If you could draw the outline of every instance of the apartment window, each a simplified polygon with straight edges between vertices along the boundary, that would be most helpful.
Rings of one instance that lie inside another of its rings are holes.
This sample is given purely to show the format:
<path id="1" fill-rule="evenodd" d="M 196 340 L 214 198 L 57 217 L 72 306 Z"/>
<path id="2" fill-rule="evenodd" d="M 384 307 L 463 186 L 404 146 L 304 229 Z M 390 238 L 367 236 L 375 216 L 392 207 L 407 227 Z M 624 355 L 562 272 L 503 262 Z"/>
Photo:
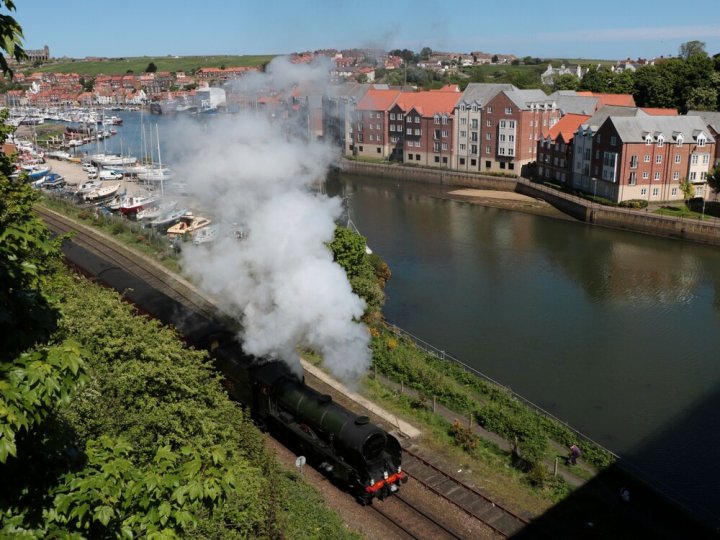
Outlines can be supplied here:
<path id="1" fill-rule="evenodd" d="M 441 130 L 434 130 L 433 137 L 436 140 L 440 138 Z"/>
<path id="2" fill-rule="evenodd" d="M 415 140 L 415 147 L 419 148 L 421 147 L 421 143 L 418 139 L 416 142 Z"/>
<path id="3" fill-rule="evenodd" d="M 475 142 L 478 141 L 479 137 L 478 136 L 478 132 L 474 131 L 472 132 L 471 133 L 471 141 Z"/>
<path id="4" fill-rule="evenodd" d="M 679 180 L 680 174 L 678 171 L 674 171 L 672 177 L 673 180 Z"/>
<path id="5" fill-rule="evenodd" d="M 413 160 L 413 154 L 409 153 L 408 156 L 408 160 Z"/>
<path id="6" fill-rule="evenodd" d="M 407 128 L 406 133 L 408 135 L 412 135 L 413 131 L 412 128 Z"/>
<path id="7" fill-rule="evenodd" d="M 370 142 L 374 141 L 374 135 L 370 134 L 369 137 L 369 141 L 372 141 Z"/>
<path id="8" fill-rule="evenodd" d="M 478 146 L 474 144 L 472 145 L 471 146 L 471 154 L 475 155 L 478 154 Z"/>
<path id="9" fill-rule="evenodd" d="M 659 192 L 659 188 L 653 188 L 652 193 L 653 196 L 658 196 Z"/>
<path id="10" fill-rule="evenodd" d="M 434 156 L 434 162 L 439 164 L 440 160 L 439 156 Z"/>
<path id="11" fill-rule="evenodd" d="M 677 153 L 674 157 L 674 161 L 677 165 L 678 164 L 681 162 L 681 156 L 678 154 Z"/>
<path id="12" fill-rule="evenodd" d="M 500 169 L 505 169 L 505 164 L 506 166 L 505 162 L 501 162 L 499 163 Z"/>
<path id="13" fill-rule="evenodd" d="M 485 153 L 489 155 L 490 153 L 491 155 L 491 146 L 486 146 L 485 149 Z"/>
<path id="14" fill-rule="evenodd" d="M 441 143 L 437 142 L 433 144 L 433 151 L 435 152 L 439 152 L 440 150 L 440 144 Z"/>
<path id="15" fill-rule="evenodd" d="M 596 136 L 596 141 L 599 145 L 602 141 L 602 134 L 598 133 Z"/>
<path id="16" fill-rule="evenodd" d="M 463 125 L 467 125 L 467 118 L 463 117 L 460 120 L 460 124 Z"/>
<path id="17" fill-rule="evenodd" d="M 636 185 L 637 181 L 637 179 L 636 172 L 631 172 L 630 174 L 629 181 L 629 185 Z"/>
<path id="18" fill-rule="evenodd" d="M 472 119 L 471 122 L 471 129 L 477 130 L 478 128 L 478 120 L 476 119 Z"/>
<path id="19" fill-rule="evenodd" d="M 512 135 L 508 135 L 508 141 L 510 142 L 514 142 L 515 138 L 515 136 L 511 134 Z"/>
<path id="20" fill-rule="evenodd" d="M 486 127 L 492 127 L 492 121 L 490 120 L 486 120 Z"/>
<path id="21" fill-rule="evenodd" d="M 595 158 L 598 159 L 600 158 L 600 153 L 599 149 L 596 149 Z"/>
<path id="22" fill-rule="evenodd" d="M 381 153 L 381 149 L 379 146 L 377 149 L 376 147 L 376 151 L 379 155 Z"/>
<path id="23" fill-rule="evenodd" d="M 661 136 L 659 139 L 658 137 L 657 146 L 658 148 L 662 148 L 664 144 L 664 140 Z"/>
<path id="24" fill-rule="evenodd" d="M 446 151 L 447 149 L 448 151 L 448 143 L 442 143 L 442 150 Z"/>
<path id="25" fill-rule="evenodd" d="M 487 168 L 491 168 L 491 162 L 489 161 L 485 161 L 485 167 Z"/>
<path id="26" fill-rule="evenodd" d="M 515 121 L 511 121 L 513 120 L 509 121 L 508 122 L 508 127 L 512 129 L 516 128 L 515 127 Z"/>
<path id="27" fill-rule="evenodd" d="M 421 117 L 419 116 L 415 116 L 415 123 L 420 123 L 421 121 Z"/>
<path id="28" fill-rule="evenodd" d="M 498 151 L 499 154 L 501 155 L 505 155 L 505 149 L 502 147 L 500 147 Z"/>
<path id="29" fill-rule="evenodd" d="M 449 130 L 442 130 L 442 137 L 447 138 L 449 135 Z"/>
<path id="30" fill-rule="evenodd" d="M 649 163 L 650 161 L 650 155 L 646 155 L 648 154 L 644 155 L 644 162 Z"/>
<path id="31" fill-rule="evenodd" d="M 660 172 L 658 171 L 657 170 L 654 174 L 654 180 L 659 180 L 660 178 Z"/>
<path id="32" fill-rule="evenodd" d="M 529 124 L 529 127 L 534 127 L 534 121 L 531 120 Z"/>
<path id="33" fill-rule="evenodd" d="M 491 140 L 492 138 L 492 134 L 488 132 L 487 134 L 486 132 L 486 140 Z"/>
<path id="34" fill-rule="evenodd" d="M 703 158 L 702 163 L 704 164 L 708 164 L 709 162 L 709 154 L 703 154 Z"/>
<path id="35" fill-rule="evenodd" d="M 697 146 L 700 147 L 704 147 L 705 145 L 706 139 L 704 138 L 698 138 L 698 142 Z"/>
<path id="36" fill-rule="evenodd" d="M 508 149 L 508 154 L 509 156 L 513 156 L 514 154 L 514 150 L 511 148 Z"/>
<path id="37" fill-rule="evenodd" d="M 656 154 L 656 164 L 661 164 L 662 162 L 662 155 L 658 154 L 657 156 Z"/>
<path id="38" fill-rule="evenodd" d="M 671 193 L 673 196 L 677 195 L 677 188 L 672 188 Z"/>
<path id="39" fill-rule="evenodd" d="M 466 160 L 464 159 L 466 158 L 459 158 L 459 164 L 461 165 L 465 165 Z"/>
<path id="40" fill-rule="evenodd" d="M 396 136 L 391 136 L 390 139 L 392 143 L 397 143 L 399 140 L 400 139 Z"/>
<path id="41" fill-rule="evenodd" d="M 632 155 L 630 161 L 630 168 L 634 169 L 637 168 L 638 160 L 638 159 L 637 155 Z"/>
<path id="42" fill-rule="evenodd" d="M 691 158 L 691 164 L 694 165 L 698 164 L 698 154 L 693 154 Z"/>
<path id="43" fill-rule="evenodd" d="M 463 143 L 459 145 L 459 149 L 462 151 L 465 151 L 466 149 L 466 144 Z"/>
<path id="44" fill-rule="evenodd" d="M 391 123 L 389 128 L 391 132 L 394 132 L 395 130 L 395 126 L 396 125 L 392 124 Z"/>
<path id="45" fill-rule="evenodd" d="M 449 122 L 449 118 L 446 116 L 442 116 L 441 119 L 441 121 L 443 125 L 447 125 Z M 446 159 L 445 157 L 444 159 Z"/>
<path id="46" fill-rule="evenodd" d="M 649 177 L 649 173 L 647 172 L 643 172 L 642 177 L 644 179 L 648 179 Z"/>
<path id="47" fill-rule="evenodd" d="M 492 107 L 488 106 L 487 108 L 486 106 L 486 112 L 488 113 L 492 113 Z"/>
<path id="48" fill-rule="evenodd" d="M 395 120 L 396 118 L 395 113 L 390 113 L 390 120 Z"/>
<path id="49" fill-rule="evenodd" d="M 694 171 L 692 172 L 691 172 L 689 176 L 689 180 L 693 181 L 697 179 L 696 178 L 697 173 Z"/>
<path id="50" fill-rule="evenodd" d="M 440 123 L 440 117 L 436 115 L 434 117 L 434 123 L 437 125 L 441 124 Z"/>
<path id="51" fill-rule="evenodd" d="M 421 129 L 416 128 L 414 131 L 414 134 L 418 136 L 422 135 L 421 134 Z"/>
<path id="52" fill-rule="evenodd" d="M 465 131 L 460 131 L 460 136 L 461 138 L 465 138 L 467 136 L 467 132 Z"/>
<path id="53" fill-rule="evenodd" d="M 416 158 L 416 161 L 419 161 L 420 159 L 420 154 L 415 154 Z"/>
<path id="54" fill-rule="evenodd" d="M 505 142 L 506 136 L 505 138 L 505 134 L 500 134 L 499 137 L 499 139 L 501 142 Z"/>
<path id="55" fill-rule="evenodd" d="M 647 136 L 645 139 L 646 146 L 648 146 L 652 144 L 652 138 L 651 136 Z"/>
<path id="56" fill-rule="evenodd" d="M 610 141 L 611 146 L 616 146 L 617 144 L 617 137 L 615 136 L 611 136 Z"/>
<path id="57" fill-rule="evenodd" d="M 363 134 L 361 133 L 360 132 L 357 136 L 357 142 L 364 142 L 363 139 Z"/>
<path id="58" fill-rule="evenodd" d="M 512 114 L 512 108 L 510 107 L 506 107 L 505 110 L 505 114 Z"/>
<path id="59" fill-rule="evenodd" d="M 647 188 L 641 188 L 641 195 L 646 195 L 647 193 Z"/>
<path id="60" fill-rule="evenodd" d="M 506 128 L 506 121 L 502 120 L 500 122 L 500 128 Z"/>

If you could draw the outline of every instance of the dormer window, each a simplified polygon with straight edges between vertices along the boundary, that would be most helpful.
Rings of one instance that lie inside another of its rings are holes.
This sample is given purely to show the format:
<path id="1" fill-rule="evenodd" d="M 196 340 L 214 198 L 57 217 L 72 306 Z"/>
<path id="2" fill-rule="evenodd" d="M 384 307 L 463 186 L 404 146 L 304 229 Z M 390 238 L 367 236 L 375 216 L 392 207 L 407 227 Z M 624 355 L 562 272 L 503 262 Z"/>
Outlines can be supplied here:
<path id="1" fill-rule="evenodd" d="M 678 135 L 676 141 L 678 147 L 682 147 L 683 143 L 683 137 L 682 135 Z"/>
<path id="2" fill-rule="evenodd" d="M 463 112 L 464 112 L 466 108 L 465 105 L 466 104 L 461 104 L 460 107 L 460 111 Z"/>
<path id="3" fill-rule="evenodd" d="M 652 143 L 652 136 L 650 135 L 646 135 L 645 140 L 646 145 L 651 145 Z"/>
<path id="4" fill-rule="evenodd" d="M 663 135 L 659 135 L 657 139 L 657 146 L 658 148 L 662 148 L 664 144 L 664 139 Z"/>
<path id="5" fill-rule="evenodd" d="M 706 142 L 706 138 L 703 133 L 698 136 L 697 143 L 698 147 L 704 147 Z"/>

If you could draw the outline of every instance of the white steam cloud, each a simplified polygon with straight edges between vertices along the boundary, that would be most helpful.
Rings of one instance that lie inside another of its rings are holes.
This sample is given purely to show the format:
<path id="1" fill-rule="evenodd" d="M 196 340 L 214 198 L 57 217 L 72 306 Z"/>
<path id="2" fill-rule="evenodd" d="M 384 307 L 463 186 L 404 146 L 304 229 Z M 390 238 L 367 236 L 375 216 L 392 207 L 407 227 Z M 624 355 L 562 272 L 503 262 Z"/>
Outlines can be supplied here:
<path id="1" fill-rule="evenodd" d="M 178 160 L 177 170 L 187 181 L 187 189 L 227 232 L 240 228 L 247 234 L 243 241 L 222 232 L 215 242 L 198 246 L 185 245 L 183 249 L 183 268 L 201 287 L 219 298 L 242 321 L 244 349 L 250 354 L 280 358 L 299 371 L 298 346 L 308 346 L 322 354 L 325 364 L 335 376 L 350 382 L 368 369 L 371 357 L 368 332 L 358 321 L 365 308 L 365 302 L 353 293 L 342 268 L 334 262 L 326 244 L 332 240 L 336 220 L 342 212 L 340 200 L 319 193 L 314 187 L 323 180 L 336 152 L 327 145 L 294 136 L 282 120 L 265 113 L 242 112 L 217 118 L 202 126 L 190 121 L 182 127 L 182 140 L 170 141 L 175 150 L 193 158 Z M 327 76 L 327 65 L 294 66 L 285 60 L 272 62 L 270 74 L 243 78 L 243 91 L 289 90 L 292 84 L 323 85 Z"/>

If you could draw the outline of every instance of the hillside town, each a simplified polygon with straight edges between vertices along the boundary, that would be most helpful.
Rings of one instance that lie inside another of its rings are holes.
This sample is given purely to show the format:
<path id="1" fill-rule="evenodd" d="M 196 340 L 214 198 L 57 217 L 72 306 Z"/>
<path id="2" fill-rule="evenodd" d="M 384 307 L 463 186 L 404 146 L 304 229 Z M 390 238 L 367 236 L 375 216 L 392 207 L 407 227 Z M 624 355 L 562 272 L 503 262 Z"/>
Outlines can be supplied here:
<path id="1" fill-rule="evenodd" d="M 401 56 L 380 51 L 324 51 L 290 55 L 291 64 L 327 61 L 329 85 L 320 88 L 299 82 L 291 91 L 249 90 L 241 81 L 262 68 L 250 67 L 199 68 L 193 73 L 160 71 L 95 76 L 91 90 L 81 75 L 46 72 L 16 73 L 12 82 L 21 87 L 6 92 L 4 99 L 16 122 L 32 121 L 33 115 L 57 119 L 66 111 L 76 108 L 146 107 L 157 114 L 231 112 L 247 109 L 261 110 L 311 137 L 335 142 L 347 157 L 489 175 L 525 176 L 577 190 L 618 203 L 634 200 L 653 202 L 688 199 L 688 188 L 681 189 L 681 183 L 690 182 L 691 197 L 708 197 L 707 175 L 720 161 L 720 145 L 715 143 L 720 129 L 720 112 L 690 110 L 682 116 L 676 108 L 638 107 L 632 94 L 566 90 L 522 89 L 507 83 L 488 83 L 450 84 L 427 91 L 414 86 L 373 83 L 377 64 L 386 72 L 403 68 L 405 61 Z M 466 55 L 423 52 L 417 65 L 449 70 L 459 65 L 518 62 L 514 56 L 473 53 Z M 654 62 L 642 59 L 632 63 L 628 58 L 611 67 L 612 72 L 632 71 Z M 547 78 L 555 73 L 551 64 L 542 76 Z"/>

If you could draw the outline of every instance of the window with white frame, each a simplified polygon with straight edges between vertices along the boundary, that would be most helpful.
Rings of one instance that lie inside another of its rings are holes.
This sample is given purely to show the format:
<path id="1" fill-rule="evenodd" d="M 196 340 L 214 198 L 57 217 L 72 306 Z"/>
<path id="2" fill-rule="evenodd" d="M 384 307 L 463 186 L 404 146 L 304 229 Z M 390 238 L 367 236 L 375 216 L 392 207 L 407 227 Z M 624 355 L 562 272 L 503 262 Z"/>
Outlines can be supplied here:
<path id="1" fill-rule="evenodd" d="M 630 168 L 633 169 L 637 168 L 638 162 L 638 156 L 636 155 L 632 155 L 630 161 Z"/>
<path id="2" fill-rule="evenodd" d="M 476 154 L 478 153 L 478 147 L 476 144 L 472 144 L 474 145 L 471 145 L 471 154 L 475 155 Z"/>
<path id="3" fill-rule="evenodd" d="M 672 175 L 672 179 L 675 180 L 679 180 L 680 176 L 680 175 L 679 171 L 674 171 Z"/>
<path id="4" fill-rule="evenodd" d="M 505 153 L 505 149 L 502 147 L 500 147 L 498 151 L 498 152 L 500 155 L 504 155 Z"/>
<path id="5" fill-rule="evenodd" d="M 652 143 L 652 137 L 651 135 L 647 135 L 645 138 L 645 144 L 647 145 L 651 145 Z"/>
<path id="6" fill-rule="evenodd" d="M 464 131 L 460 131 L 460 136 L 461 138 L 465 138 L 467 136 L 467 132 L 463 130 Z"/>
<path id="7" fill-rule="evenodd" d="M 491 146 L 486 146 L 485 149 L 485 153 L 489 155 L 490 153 L 491 155 Z"/>
<path id="8" fill-rule="evenodd" d="M 661 172 L 658 171 L 654 172 L 654 180 L 660 180 L 660 173 Z"/>
<path id="9" fill-rule="evenodd" d="M 656 156 L 656 164 L 661 164 L 662 162 L 662 156 L 663 155 L 659 154 L 657 155 Z"/>
<path id="10" fill-rule="evenodd" d="M 702 163 L 705 164 L 709 164 L 709 154 L 703 154 Z"/>
<path id="11" fill-rule="evenodd" d="M 420 123 L 421 121 L 421 117 L 419 116 L 415 116 L 415 123 Z"/>
<path id="12" fill-rule="evenodd" d="M 505 134 L 501 134 L 499 135 L 499 139 L 501 142 L 505 142 L 506 137 Z"/>
<path id="13" fill-rule="evenodd" d="M 395 120 L 396 118 L 396 117 L 395 113 L 390 113 L 390 120 Z"/>
<path id="14" fill-rule="evenodd" d="M 506 107 L 505 110 L 505 114 L 512 114 L 512 108 L 510 107 Z"/>
<path id="15" fill-rule="evenodd" d="M 500 123 L 500 128 L 506 128 L 506 122 L 505 120 L 501 120 Z"/>
<path id="16" fill-rule="evenodd" d="M 448 143 L 442 143 L 442 150 L 448 150 Z"/>
<path id="17" fill-rule="evenodd" d="M 407 128 L 406 133 L 408 135 L 412 135 L 413 133 L 413 132 L 412 128 Z"/>
<path id="18" fill-rule="evenodd" d="M 701 134 L 698 138 L 698 144 L 697 142 L 698 147 L 704 147 L 706 142 L 706 138 L 702 135 Z"/>
<path id="19" fill-rule="evenodd" d="M 434 118 L 434 123 L 437 125 L 441 124 L 440 123 L 440 117 L 437 115 L 435 115 Z"/>
<path id="20" fill-rule="evenodd" d="M 653 196 L 658 196 L 659 192 L 659 188 L 653 188 L 652 193 Z"/>
<path id="21" fill-rule="evenodd" d="M 635 172 L 631 172 L 630 174 L 629 181 L 629 185 L 636 185 L 637 181 L 637 173 Z"/>
<path id="22" fill-rule="evenodd" d="M 657 143 L 658 148 L 662 148 L 664 144 L 664 138 L 661 134 L 658 138 Z"/>
<path id="23" fill-rule="evenodd" d="M 472 119 L 471 122 L 471 129 L 478 129 L 478 119 Z"/>
<path id="24" fill-rule="evenodd" d="M 641 195 L 646 195 L 647 193 L 647 188 L 641 188 Z"/>
<path id="25" fill-rule="evenodd" d="M 390 124 L 389 129 L 392 132 L 396 131 L 395 130 L 395 124 Z"/>
<path id="26" fill-rule="evenodd" d="M 492 113 L 492 107 L 488 106 L 486 109 L 487 114 L 488 113 Z"/>
<path id="27" fill-rule="evenodd" d="M 459 149 L 462 151 L 465 151 L 466 149 L 466 144 L 462 143 L 459 145 Z"/>
<path id="28" fill-rule="evenodd" d="M 449 130 L 442 130 L 442 137 L 447 138 L 449 135 Z"/>
<path id="29" fill-rule="evenodd" d="M 414 131 L 414 134 L 418 136 L 421 135 L 421 129 L 416 128 Z"/>
<path id="30" fill-rule="evenodd" d="M 434 152 L 439 152 L 440 150 L 440 143 L 438 142 L 436 142 L 433 144 L 433 148 Z"/>
<path id="31" fill-rule="evenodd" d="M 677 188 L 672 188 L 671 190 L 671 194 L 674 196 L 677 195 Z"/>
<path id="32" fill-rule="evenodd" d="M 643 179 L 648 179 L 649 177 L 649 173 L 647 172 L 643 172 L 642 175 Z"/>
<path id="33" fill-rule="evenodd" d="M 515 138 L 515 136 L 511 134 L 512 135 L 508 135 L 508 141 L 510 142 L 514 142 Z"/>
<path id="34" fill-rule="evenodd" d="M 690 172 L 689 179 L 689 180 L 693 181 L 696 180 L 697 174 L 694 170 L 693 172 Z"/>
<path id="35" fill-rule="evenodd" d="M 515 127 L 515 121 L 511 120 L 512 121 L 508 121 L 508 127 L 512 129 L 516 128 Z"/>
<path id="36" fill-rule="evenodd" d="M 486 140 L 491 140 L 492 138 L 492 134 L 488 132 L 487 134 L 486 132 Z"/>
<path id="37" fill-rule="evenodd" d="M 691 158 L 691 164 L 693 165 L 697 165 L 699 160 L 699 155 L 697 154 L 693 154 Z"/>
<path id="38" fill-rule="evenodd" d="M 513 156 L 514 154 L 514 150 L 512 148 L 508 148 L 507 151 L 509 156 Z"/>
<path id="39" fill-rule="evenodd" d="M 613 136 L 610 137 L 610 145 L 612 146 L 616 146 L 617 144 L 617 137 L 613 135 Z"/>
<path id="40" fill-rule="evenodd" d="M 462 117 L 461 119 L 460 117 L 460 125 L 467 125 L 467 119 L 466 117 Z"/>
<path id="41" fill-rule="evenodd" d="M 486 127 L 492 127 L 492 121 L 488 119 L 487 121 L 486 119 Z"/>
<path id="42" fill-rule="evenodd" d="M 674 158 L 674 162 L 677 164 L 681 163 L 681 155 L 679 154 L 675 154 Z"/>
<path id="43" fill-rule="evenodd" d="M 646 154 L 645 156 L 644 154 L 644 162 L 649 163 L 650 161 L 650 155 Z"/>

